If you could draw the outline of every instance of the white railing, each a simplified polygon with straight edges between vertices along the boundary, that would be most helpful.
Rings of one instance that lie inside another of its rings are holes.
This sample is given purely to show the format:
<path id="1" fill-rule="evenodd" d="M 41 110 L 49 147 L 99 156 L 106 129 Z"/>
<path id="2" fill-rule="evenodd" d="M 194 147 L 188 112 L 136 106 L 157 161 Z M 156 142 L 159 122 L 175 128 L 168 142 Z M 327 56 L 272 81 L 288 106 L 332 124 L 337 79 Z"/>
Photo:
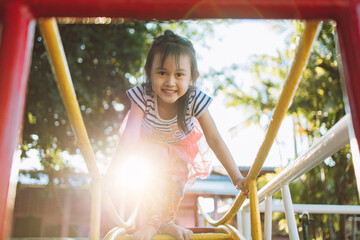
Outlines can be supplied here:
<path id="1" fill-rule="evenodd" d="M 360 214 L 360 206 L 342 206 L 336 205 L 330 208 L 331 205 L 327 205 L 329 210 L 323 212 L 324 208 L 318 205 L 293 205 L 289 188 L 289 184 L 294 180 L 321 163 L 328 157 L 335 153 L 349 143 L 348 124 L 350 120 L 350 116 L 346 115 L 336 124 L 320 139 L 303 154 L 283 170 L 268 183 L 264 187 L 259 190 L 258 194 L 259 202 L 265 201 L 265 206 L 263 206 L 265 212 L 264 235 L 264 239 L 271 239 L 271 234 L 272 210 L 278 211 L 279 209 L 272 204 L 272 196 L 280 190 L 282 191 L 283 203 L 283 208 L 280 209 L 285 212 L 286 219 L 289 231 L 289 235 L 290 239 L 299 239 L 299 235 L 297 229 L 295 217 L 295 212 L 300 212 L 298 210 L 311 212 L 317 206 L 317 211 L 324 213 Z M 246 239 L 251 239 L 251 227 L 249 223 L 250 215 L 250 201 L 247 199 L 242 206 L 238 214 L 239 231 L 242 232 Z"/>

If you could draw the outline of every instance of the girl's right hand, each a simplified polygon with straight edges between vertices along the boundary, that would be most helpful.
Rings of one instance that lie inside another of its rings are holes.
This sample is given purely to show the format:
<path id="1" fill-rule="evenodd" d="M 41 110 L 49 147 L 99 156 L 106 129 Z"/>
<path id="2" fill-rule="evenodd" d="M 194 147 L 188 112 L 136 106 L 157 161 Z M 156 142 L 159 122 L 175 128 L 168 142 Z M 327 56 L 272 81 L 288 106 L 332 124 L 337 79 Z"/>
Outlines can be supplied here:
<path id="1" fill-rule="evenodd" d="M 234 181 L 234 186 L 235 184 L 236 189 L 241 190 L 244 195 L 247 196 L 248 196 L 249 192 L 247 191 L 249 190 L 244 187 L 244 183 L 246 179 L 247 178 L 240 177 L 238 178 Z"/>

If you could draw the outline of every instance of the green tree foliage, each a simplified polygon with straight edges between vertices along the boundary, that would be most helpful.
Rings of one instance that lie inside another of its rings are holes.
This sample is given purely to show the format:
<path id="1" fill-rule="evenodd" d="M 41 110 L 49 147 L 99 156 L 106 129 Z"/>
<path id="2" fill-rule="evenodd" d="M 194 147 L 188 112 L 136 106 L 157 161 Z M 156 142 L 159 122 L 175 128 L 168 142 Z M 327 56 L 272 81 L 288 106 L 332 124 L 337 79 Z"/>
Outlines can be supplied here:
<path id="1" fill-rule="evenodd" d="M 209 35 L 213 31 L 210 22 L 204 21 L 193 24 L 189 21 L 173 22 L 161 22 L 125 21 L 121 19 L 116 19 L 110 24 L 59 24 L 59 30 L 82 116 L 99 166 L 106 166 L 111 157 L 118 140 L 118 131 L 122 120 L 130 107 L 130 103 L 125 91 L 134 85 L 144 82 L 143 69 L 147 53 L 153 38 L 163 33 L 164 29 L 170 29 L 191 39 L 203 38 L 205 33 Z M 22 149 L 22 158 L 29 158 L 35 152 L 40 160 L 43 169 L 28 172 L 24 171 L 31 178 L 39 179 L 40 175 L 46 175 L 50 177 L 50 182 L 62 183 L 68 181 L 68 176 L 76 177 L 73 169 L 68 162 L 75 160 L 70 156 L 79 155 L 76 140 L 73 132 L 50 65 L 48 57 L 39 28 L 37 28 L 34 43 L 24 118 Z"/>
<path id="2" fill-rule="evenodd" d="M 297 142 L 305 140 L 311 145 L 345 115 L 342 87 L 334 38 L 335 26 L 330 22 L 325 22 L 322 26 L 319 36 L 315 44 L 302 78 L 288 112 L 294 119 Z M 288 44 L 288 48 L 284 53 L 278 52 L 277 56 L 254 56 L 252 71 L 257 82 L 253 85 L 251 89 L 241 90 L 242 85 L 233 78 L 227 78 L 220 82 L 216 91 L 222 91 L 228 98 L 228 105 L 233 106 L 243 106 L 251 112 L 248 122 L 259 123 L 261 118 L 265 116 L 270 120 L 291 62 L 299 35 L 294 34 Z M 349 146 L 347 146 L 326 160 L 321 164 L 290 185 L 293 195 L 293 203 L 350 204 L 359 204 L 352 161 Z M 310 228 L 311 236 L 318 236 L 323 239 L 345 239 L 345 227 L 346 215 L 312 215 L 313 220 Z M 262 185 L 269 180 L 272 176 L 265 176 L 260 179 Z M 296 28 L 300 33 L 303 27 L 301 23 L 296 23 Z M 295 149 L 296 155 L 299 150 Z"/>
<path id="3" fill-rule="evenodd" d="M 125 21 L 119 21 L 111 24 L 59 24 L 59 29 L 78 101 L 91 143 L 98 160 L 105 162 L 111 156 L 118 139 L 117 133 L 121 122 L 128 109 L 130 103 L 125 92 L 130 87 L 143 81 L 143 67 L 149 47 L 154 37 L 162 33 L 165 28 L 176 28 L 182 30 L 187 26 L 187 22 L 179 23 L 172 23 Z M 67 171 L 72 172 L 61 154 L 65 151 L 69 153 L 67 156 L 78 153 L 76 141 L 55 80 L 41 34 L 37 27 L 34 45 L 27 96 L 23 130 L 22 157 L 29 157 L 30 150 L 37 150 L 46 175 L 52 175 L 57 172 L 59 176 Z M 59 181 L 65 179 L 58 177 Z"/>

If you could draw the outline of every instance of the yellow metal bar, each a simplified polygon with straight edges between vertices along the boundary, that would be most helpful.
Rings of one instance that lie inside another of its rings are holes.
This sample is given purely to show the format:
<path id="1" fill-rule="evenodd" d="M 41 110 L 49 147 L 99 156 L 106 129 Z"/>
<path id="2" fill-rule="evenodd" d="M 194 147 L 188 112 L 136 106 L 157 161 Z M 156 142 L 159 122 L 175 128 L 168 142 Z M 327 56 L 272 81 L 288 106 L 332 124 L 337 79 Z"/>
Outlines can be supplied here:
<path id="1" fill-rule="evenodd" d="M 109 194 L 110 193 L 105 192 L 103 200 L 104 206 L 109 216 L 115 223 L 118 227 L 126 228 L 130 228 L 134 223 L 137 215 L 140 208 L 141 203 L 141 199 L 137 200 L 137 203 L 130 216 L 127 221 L 125 221 L 121 218 L 116 210 L 116 209 Z"/>
<path id="2" fill-rule="evenodd" d="M 109 231 L 105 236 L 103 239 L 104 240 L 114 240 L 119 237 L 122 236 L 126 235 L 126 229 L 118 227 L 115 227 Z"/>
<path id="3" fill-rule="evenodd" d="M 251 179 L 256 179 L 259 174 L 265 160 L 274 141 L 281 124 L 285 116 L 290 103 L 295 91 L 297 84 L 309 55 L 310 50 L 318 28 L 320 21 L 309 21 L 305 23 L 305 28 L 299 43 L 297 51 L 288 76 L 279 99 L 278 103 L 275 108 L 273 117 L 268 128 L 264 141 L 261 146 L 254 162 L 243 185 L 248 186 Z M 216 226 L 227 223 L 229 221 L 237 214 L 246 197 L 241 192 L 236 198 L 234 204 L 222 218 L 218 220 L 212 219 L 202 208 L 201 204 L 198 205 L 203 217 L 212 225 Z"/>
<path id="4" fill-rule="evenodd" d="M 261 146 L 254 162 L 247 176 L 248 180 L 251 179 L 256 179 L 259 174 L 265 160 L 275 139 L 282 122 L 286 115 L 286 113 L 294 94 L 304 67 L 305 68 L 307 60 L 309 56 L 310 50 L 317 32 L 320 21 L 309 21 L 305 23 L 305 28 L 299 43 L 298 48 L 296 52 L 295 57 L 285 83 L 279 99 L 274 111 L 273 117 L 268 127 L 265 139 Z"/>
<path id="5" fill-rule="evenodd" d="M 214 240 L 245 240 L 245 239 L 235 228 L 230 225 L 220 225 L 219 227 L 215 228 L 215 233 L 209 233 L 193 234 L 191 239 L 194 240 L 205 240 L 209 239 Z M 128 240 L 132 239 L 133 235 L 126 234 L 126 229 L 118 227 L 115 227 L 108 232 L 104 238 L 104 240 Z M 151 239 L 154 240 L 173 240 L 174 238 L 170 236 L 166 235 L 156 235 Z"/>
<path id="6" fill-rule="evenodd" d="M 208 233 L 206 233 L 201 234 L 194 234 L 192 235 L 191 240 L 210 240 L 208 239 L 215 240 L 232 240 L 232 235 L 230 234 L 226 234 Z M 177 240 L 173 237 L 168 235 L 156 235 L 152 237 L 152 240 Z M 133 236 L 134 235 L 123 235 L 125 236 L 120 236 L 112 240 L 132 240 Z"/>
<path id="7" fill-rule="evenodd" d="M 221 225 L 219 226 L 214 229 L 214 233 L 228 233 L 228 231 L 221 226 L 225 226 L 223 225 Z"/>
<path id="8" fill-rule="evenodd" d="M 87 166 L 88 170 L 94 181 L 101 178 L 98 170 L 92 149 L 82 117 L 71 78 L 65 54 L 55 18 L 48 18 L 46 19 L 40 19 L 39 22 L 40 27 L 49 55 L 49 56 L 61 95 L 63 99 L 68 116 L 73 127 L 78 144 Z"/>
<path id="9" fill-rule="evenodd" d="M 76 136 L 80 150 L 83 156 L 88 169 L 94 183 L 100 181 L 100 174 L 96 164 L 95 158 L 82 117 L 72 82 L 70 73 L 56 22 L 55 18 L 49 18 L 47 19 L 40 19 L 39 22 L 42 33 L 49 55 L 50 59 L 60 92 L 64 102 L 66 110 Z M 128 221 L 124 222 L 119 216 L 113 206 L 112 201 L 108 193 L 106 193 L 104 199 L 105 207 L 112 218 L 117 225 L 123 227 L 128 227 L 132 225 L 134 221 L 138 211 L 140 203 L 137 205 Z M 93 199 L 97 199 L 92 204 L 101 206 L 101 191 L 97 191 L 98 197 L 93 195 Z M 94 211 L 98 211 L 98 207 L 93 206 Z M 94 219 L 90 221 L 97 222 Z M 96 230 L 99 226 L 94 227 Z"/>
<path id="10" fill-rule="evenodd" d="M 237 196 L 237 197 L 235 201 L 231 207 L 223 217 L 219 220 L 215 220 L 207 213 L 206 212 L 202 206 L 202 205 L 199 200 L 201 199 L 199 197 L 198 201 L 198 208 L 200 211 L 202 216 L 207 222 L 213 226 L 217 226 L 225 224 L 233 218 L 239 210 L 246 198 L 246 196 L 241 193 Z"/>
<path id="11" fill-rule="evenodd" d="M 257 184 L 256 180 L 251 180 L 249 186 L 250 209 L 251 221 L 251 225 L 252 239 L 255 240 L 262 240 L 261 220 L 260 217 L 259 203 L 257 193 Z"/>
<path id="12" fill-rule="evenodd" d="M 95 181 L 93 182 L 92 193 L 91 209 L 90 222 L 90 240 L 97 240 L 100 238 L 101 212 L 101 195 L 102 197 L 101 190 L 101 182 L 99 181 Z"/>
<path id="13" fill-rule="evenodd" d="M 100 180 L 100 174 L 96 164 L 95 158 L 80 111 L 67 62 L 55 18 L 48 18 L 46 19 L 40 19 L 39 22 L 40 28 L 49 54 L 49 58 L 56 78 L 59 89 L 65 105 L 66 110 L 75 134 L 81 152 L 93 181 L 96 182 Z M 104 200 L 105 207 L 111 217 L 118 226 L 125 227 L 131 226 L 135 220 L 139 208 L 140 202 L 137 205 L 127 222 L 123 221 L 117 213 L 113 206 L 112 201 L 108 193 L 105 193 Z M 99 196 L 93 198 L 98 199 L 97 204 L 101 205 L 100 200 L 101 192 Z"/>
<path id="14" fill-rule="evenodd" d="M 242 234 L 241 235 L 237 229 L 229 224 L 225 224 L 227 225 L 221 225 L 217 227 L 223 230 L 231 235 L 233 240 L 246 240 L 244 236 Z"/>
<path id="15" fill-rule="evenodd" d="M 40 28 L 48 51 L 51 64 L 56 77 L 57 82 L 68 116 L 73 127 L 78 144 L 87 166 L 89 172 L 93 179 L 94 185 L 92 196 L 90 227 L 90 240 L 99 240 L 100 234 L 101 197 L 100 176 L 92 149 L 82 117 L 71 78 L 65 54 L 55 18 L 39 19 Z"/>

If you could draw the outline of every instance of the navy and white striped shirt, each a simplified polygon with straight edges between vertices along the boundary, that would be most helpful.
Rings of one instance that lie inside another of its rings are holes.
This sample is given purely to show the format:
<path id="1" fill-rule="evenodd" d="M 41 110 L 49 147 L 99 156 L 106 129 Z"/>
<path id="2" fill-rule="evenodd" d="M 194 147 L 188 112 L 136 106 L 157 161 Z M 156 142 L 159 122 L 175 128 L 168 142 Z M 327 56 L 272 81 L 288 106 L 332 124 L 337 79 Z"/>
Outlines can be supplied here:
<path id="1" fill-rule="evenodd" d="M 149 95 L 146 92 L 145 84 L 140 84 L 126 91 L 127 94 L 133 103 L 137 104 L 144 113 L 144 117 L 142 123 L 142 129 L 146 135 L 157 140 L 164 141 L 168 143 L 175 143 L 180 141 L 188 136 L 179 128 L 176 115 L 173 119 L 167 120 L 163 119 L 159 116 L 157 106 L 157 98 L 155 94 Z M 194 129 L 194 117 L 199 118 L 209 106 L 212 100 L 212 98 L 195 87 L 194 91 L 191 92 L 189 97 L 188 108 L 185 115 L 186 124 L 190 132 Z"/>

